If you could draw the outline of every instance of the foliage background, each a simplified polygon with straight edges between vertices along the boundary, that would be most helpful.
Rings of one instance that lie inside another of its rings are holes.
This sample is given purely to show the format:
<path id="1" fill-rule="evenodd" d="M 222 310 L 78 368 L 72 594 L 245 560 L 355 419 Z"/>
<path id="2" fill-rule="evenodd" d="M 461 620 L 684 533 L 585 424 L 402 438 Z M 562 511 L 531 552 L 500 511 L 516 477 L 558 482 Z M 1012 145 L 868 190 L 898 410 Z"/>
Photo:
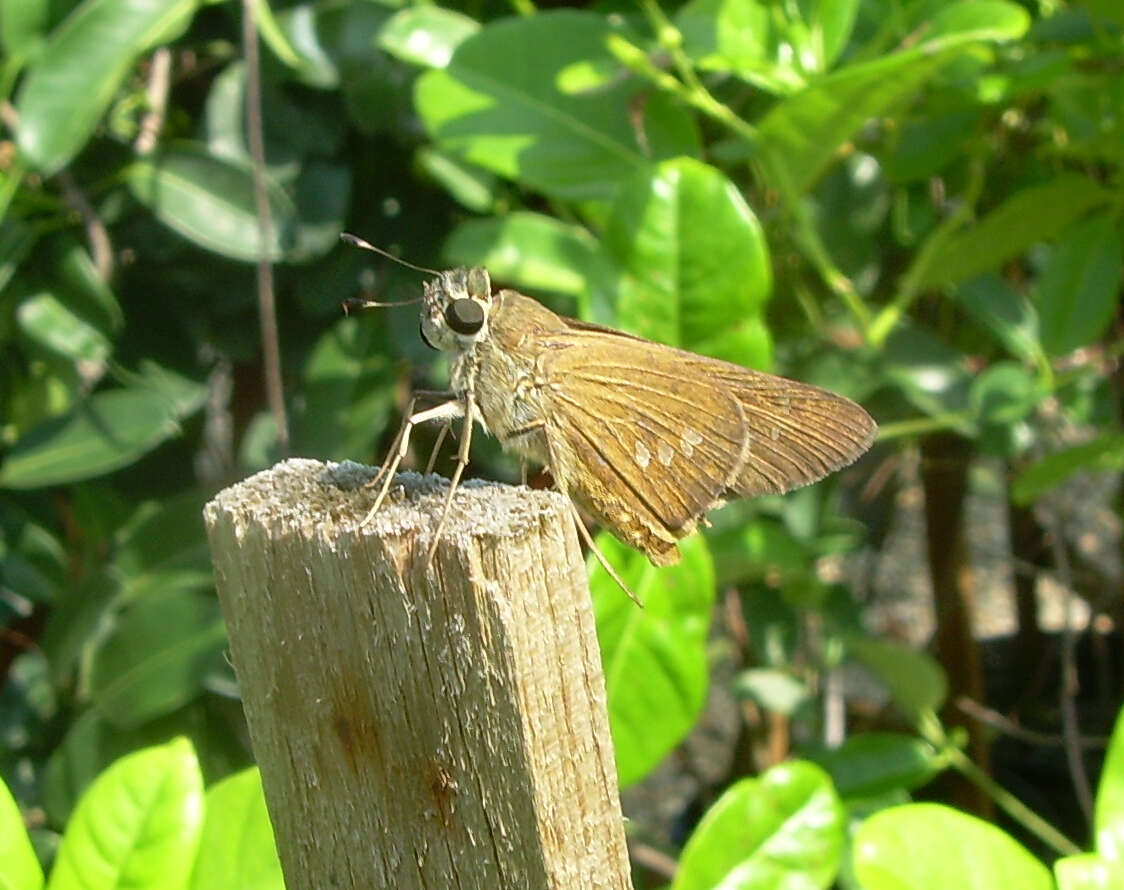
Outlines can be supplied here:
<path id="1" fill-rule="evenodd" d="M 949 766 L 987 794 L 946 786 L 939 795 L 986 816 L 996 799 L 1047 859 L 1081 848 L 1111 810 L 1093 811 L 1095 755 L 1080 756 L 1083 725 L 1107 734 L 1120 697 L 1114 677 L 1078 696 L 1076 630 L 1064 633 L 1050 662 L 1033 610 L 1035 578 L 1048 572 L 1115 621 L 1120 590 L 1078 546 L 1081 527 L 1054 492 L 1078 470 L 1115 474 L 1124 458 L 1119 422 L 1120 165 L 1124 150 L 1123 15 L 1115 1 L 698 0 L 537 10 L 526 0 L 414 6 L 353 0 L 257 5 L 269 230 L 261 236 L 245 110 L 248 78 L 239 5 L 178 0 L 2 0 L 0 175 L 0 609 L 3 615 L 0 773 L 26 812 L 47 860 L 83 789 L 121 754 L 186 735 L 208 785 L 249 764 L 199 513 L 212 492 L 287 453 L 326 459 L 379 459 L 410 385 L 443 379 L 418 337 L 412 308 L 341 318 L 339 304 L 350 297 L 409 298 L 420 287 L 417 274 L 337 245 L 343 229 L 432 267 L 482 262 L 496 281 L 532 292 L 555 308 L 669 343 L 823 384 L 865 403 L 882 425 L 882 445 L 855 471 L 791 497 L 730 506 L 676 568 L 660 573 L 607 542 L 606 549 L 650 607 L 638 614 L 595 568 L 592 576 L 622 782 L 643 780 L 698 721 L 715 661 L 734 664 L 737 701 L 766 720 L 743 719 L 729 770 L 697 793 L 703 808 L 739 781 L 792 752 L 819 760 L 831 779 L 793 769 L 793 799 L 829 800 L 834 836 L 818 885 L 838 879 L 844 820 L 899 801 Z M 989 491 L 1006 509 L 1020 605 L 1017 672 L 1048 666 L 1057 730 L 1069 755 L 1056 813 L 1078 846 L 1038 825 L 988 782 L 990 736 L 947 704 L 962 695 L 987 703 L 984 672 L 963 604 L 971 598 L 963 520 L 971 468 L 987 457 Z M 926 501 L 928 571 L 937 603 L 940 662 L 866 631 L 858 591 L 823 571 L 825 558 L 882 546 L 901 466 L 917 457 Z M 890 693 L 879 736 L 850 732 L 831 720 L 833 678 L 845 664 L 863 664 Z M 264 374 L 256 260 L 273 262 L 281 383 Z M 700 840 L 685 853 L 677 886 L 702 886 L 725 844 Z M 485 444 L 471 471 L 513 479 L 517 470 Z M 742 616 L 716 640 L 707 634 L 717 596 Z M 683 837 L 644 835 L 639 841 L 676 856 Z M 173 745 L 155 757 L 186 770 L 183 748 Z M 956 833 L 928 813 L 928 840 Z"/>

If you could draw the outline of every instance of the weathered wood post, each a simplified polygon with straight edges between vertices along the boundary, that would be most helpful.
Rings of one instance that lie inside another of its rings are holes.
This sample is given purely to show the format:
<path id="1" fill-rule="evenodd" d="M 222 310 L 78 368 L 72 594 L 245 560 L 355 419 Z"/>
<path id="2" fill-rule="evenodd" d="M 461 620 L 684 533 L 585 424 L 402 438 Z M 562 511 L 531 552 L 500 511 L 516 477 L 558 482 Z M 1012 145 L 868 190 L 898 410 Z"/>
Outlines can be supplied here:
<path id="1" fill-rule="evenodd" d="M 405 474 L 371 524 L 359 527 L 372 496 L 357 490 L 372 471 L 358 465 L 289 460 L 221 492 L 205 508 L 205 519 L 234 663 L 288 889 L 401 890 L 580 890 L 631 887 L 602 676 L 585 571 L 569 509 L 559 494 L 468 482 L 461 490 L 431 567 L 424 560 L 445 488 L 438 478 Z"/>

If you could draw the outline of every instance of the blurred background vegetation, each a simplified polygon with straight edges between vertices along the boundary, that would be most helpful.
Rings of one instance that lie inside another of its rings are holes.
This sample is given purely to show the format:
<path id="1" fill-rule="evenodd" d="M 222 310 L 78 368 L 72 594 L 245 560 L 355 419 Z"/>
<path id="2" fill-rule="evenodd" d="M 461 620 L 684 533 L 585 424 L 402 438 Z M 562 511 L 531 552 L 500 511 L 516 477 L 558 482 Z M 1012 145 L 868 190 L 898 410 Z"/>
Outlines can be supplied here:
<path id="1" fill-rule="evenodd" d="M 879 445 L 856 467 L 791 497 L 731 505 L 685 553 L 684 565 L 660 571 L 606 540 L 604 548 L 649 606 L 640 614 L 596 567 L 591 576 L 609 685 L 611 719 L 641 887 L 666 878 L 692 825 L 730 785 L 794 755 L 818 761 L 855 818 L 918 792 L 1003 823 L 1047 860 L 1090 844 L 1097 773 L 1120 700 L 1120 405 L 1124 8 L 1115 0 L 699 0 L 534 7 L 530 0 L 407 5 L 406 0 L 249 3 L 154 0 L 0 0 L 0 771 L 48 860 L 80 794 L 118 756 L 181 735 L 190 738 L 207 784 L 251 763 L 200 519 L 201 505 L 220 488 L 285 456 L 379 461 L 412 385 L 439 387 L 445 378 L 419 339 L 413 307 L 344 318 L 346 298 L 409 299 L 422 287 L 419 274 L 338 244 L 344 229 L 430 268 L 472 263 L 565 313 L 828 387 L 863 402 L 883 426 Z M 481 436 L 470 473 L 515 481 L 519 469 Z M 996 776 L 1075 843 L 1032 824 L 991 780 Z M 244 51 L 245 6 L 254 9 L 261 62 Z M 255 193 L 254 133 L 261 133 L 265 166 Z M 275 314 L 277 361 L 267 359 Z"/>

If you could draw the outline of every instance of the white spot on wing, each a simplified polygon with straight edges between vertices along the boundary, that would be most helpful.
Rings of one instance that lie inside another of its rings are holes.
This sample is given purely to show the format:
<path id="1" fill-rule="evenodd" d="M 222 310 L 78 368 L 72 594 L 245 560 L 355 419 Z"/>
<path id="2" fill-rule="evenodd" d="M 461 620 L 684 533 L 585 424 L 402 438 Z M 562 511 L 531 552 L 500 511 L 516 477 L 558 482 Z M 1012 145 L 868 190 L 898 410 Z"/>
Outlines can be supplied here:
<path id="1" fill-rule="evenodd" d="M 703 440 L 700 434 L 692 429 L 688 428 L 682 432 L 680 444 L 683 454 L 689 458 L 693 455 L 694 446 L 701 444 Z"/>
<path id="2" fill-rule="evenodd" d="M 673 449 L 665 442 L 661 441 L 658 446 L 657 455 L 659 462 L 666 467 L 670 465 L 674 455 Z"/>
<path id="3" fill-rule="evenodd" d="M 634 457 L 637 464 L 643 469 L 647 468 L 651 459 L 651 454 L 648 448 L 640 440 L 636 440 L 634 450 Z"/>

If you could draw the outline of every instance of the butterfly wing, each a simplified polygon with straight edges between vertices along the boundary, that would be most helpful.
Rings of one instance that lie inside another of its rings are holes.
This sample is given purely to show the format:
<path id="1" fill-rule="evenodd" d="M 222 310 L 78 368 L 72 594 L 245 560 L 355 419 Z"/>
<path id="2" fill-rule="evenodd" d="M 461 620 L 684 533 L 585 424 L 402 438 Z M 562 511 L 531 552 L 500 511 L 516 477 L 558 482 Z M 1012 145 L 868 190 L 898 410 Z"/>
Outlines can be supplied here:
<path id="1" fill-rule="evenodd" d="M 785 491 L 813 481 L 850 462 L 869 447 L 875 427 L 864 409 L 833 393 L 605 329 L 579 323 L 542 336 L 544 399 L 551 421 L 547 435 L 552 470 L 561 487 L 625 542 L 646 553 L 656 565 L 678 561 L 677 540 L 693 532 L 698 518 L 726 498 Z"/>

